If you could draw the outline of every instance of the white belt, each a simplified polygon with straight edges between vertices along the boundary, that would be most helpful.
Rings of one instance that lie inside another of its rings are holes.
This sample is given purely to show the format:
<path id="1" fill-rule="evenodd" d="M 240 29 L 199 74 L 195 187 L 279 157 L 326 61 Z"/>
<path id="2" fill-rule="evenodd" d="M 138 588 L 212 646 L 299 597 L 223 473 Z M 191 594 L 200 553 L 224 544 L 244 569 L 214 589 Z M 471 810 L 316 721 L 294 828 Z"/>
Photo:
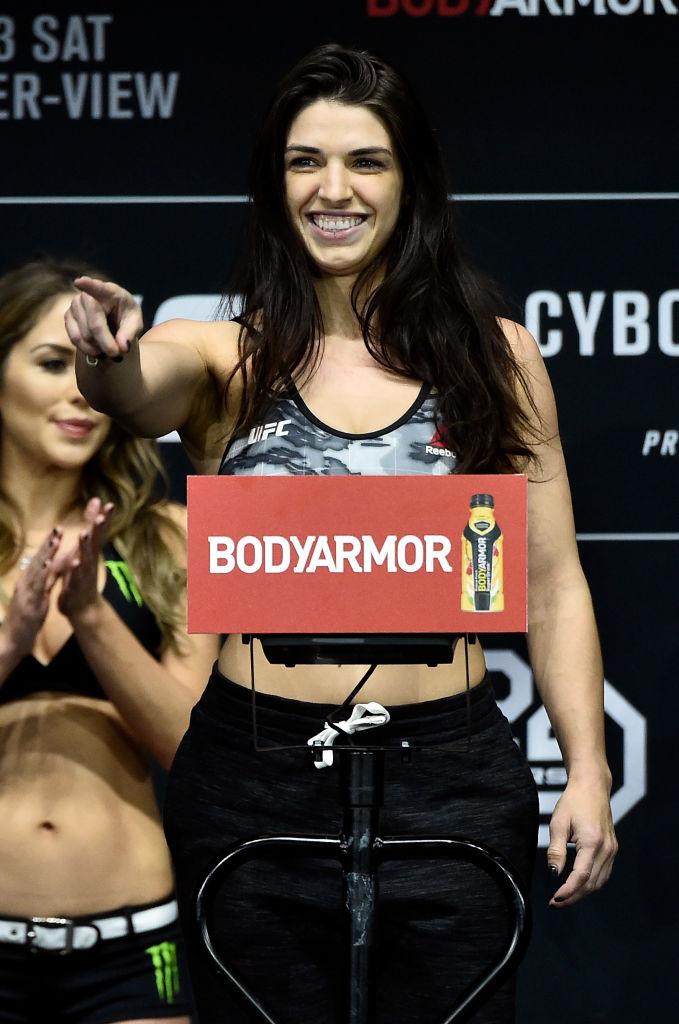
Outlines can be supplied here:
<path id="1" fill-rule="evenodd" d="M 178 917 L 177 901 L 173 899 L 166 903 L 126 914 L 115 914 L 87 919 L 80 918 L 77 923 L 73 919 L 61 917 L 37 917 L 14 920 L 0 919 L 0 942 L 25 945 L 32 949 L 63 953 L 90 948 L 101 940 L 120 938 L 132 933 L 142 933 L 162 927 L 176 921 Z"/>

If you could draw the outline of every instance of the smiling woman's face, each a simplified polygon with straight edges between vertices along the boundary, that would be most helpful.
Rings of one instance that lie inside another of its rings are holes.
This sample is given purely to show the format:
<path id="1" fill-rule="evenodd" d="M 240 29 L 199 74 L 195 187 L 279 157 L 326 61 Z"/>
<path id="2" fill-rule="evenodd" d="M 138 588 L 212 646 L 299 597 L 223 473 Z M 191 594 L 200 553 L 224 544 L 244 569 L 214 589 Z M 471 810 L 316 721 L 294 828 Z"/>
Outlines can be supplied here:
<path id="1" fill-rule="evenodd" d="M 289 216 L 307 251 L 322 274 L 335 275 L 356 275 L 382 251 L 392 234 L 399 215 L 403 188 L 403 178 L 390 137 L 384 125 L 368 108 L 324 100 L 319 100 L 303 109 L 292 124 L 288 135 L 285 157 L 285 187 Z"/>
<path id="2" fill-rule="evenodd" d="M 4 453 L 11 447 L 15 455 L 23 456 L 29 465 L 37 463 L 69 469 L 81 467 L 92 457 L 104 441 L 110 425 L 110 418 L 91 409 L 77 388 L 75 374 L 75 351 L 69 340 L 64 327 L 64 314 L 72 299 L 71 293 L 56 298 L 29 332 L 13 346 L 0 372 L 0 450 Z"/>

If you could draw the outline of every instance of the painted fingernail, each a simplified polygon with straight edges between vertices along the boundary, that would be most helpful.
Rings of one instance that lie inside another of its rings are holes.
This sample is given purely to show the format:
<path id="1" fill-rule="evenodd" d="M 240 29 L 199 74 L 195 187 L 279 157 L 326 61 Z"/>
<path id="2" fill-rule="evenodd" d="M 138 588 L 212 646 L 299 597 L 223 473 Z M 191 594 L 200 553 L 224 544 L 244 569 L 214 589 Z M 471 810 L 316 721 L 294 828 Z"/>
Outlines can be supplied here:
<path id="1" fill-rule="evenodd" d="M 561 903 L 563 902 L 565 898 L 563 897 L 555 896 L 554 898 L 554 902 L 557 903 Z"/>
<path id="2" fill-rule="evenodd" d="M 112 361 L 118 363 L 119 363 L 123 361 L 123 355 L 119 355 L 119 356 L 112 357 Z"/>
<path id="3" fill-rule="evenodd" d="M 559 870 L 557 866 L 553 864 L 549 864 L 549 869 L 550 873 L 554 876 L 558 876 L 559 872 Z"/>

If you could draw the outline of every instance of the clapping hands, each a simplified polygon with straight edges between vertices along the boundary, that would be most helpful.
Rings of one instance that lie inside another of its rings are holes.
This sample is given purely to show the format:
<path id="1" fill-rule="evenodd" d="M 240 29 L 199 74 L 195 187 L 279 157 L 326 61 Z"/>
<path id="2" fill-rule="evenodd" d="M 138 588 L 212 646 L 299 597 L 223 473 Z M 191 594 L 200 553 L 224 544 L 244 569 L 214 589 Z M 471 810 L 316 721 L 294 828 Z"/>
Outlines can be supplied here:
<path id="1" fill-rule="evenodd" d="M 50 594 L 58 575 L 55 561 L 63 536 L 63 532 L 60 527 L 55 527 L 44 541 L 18 578 L 13 594 L 2 623 L 2 630 L 7 638 L 9 647 L 19 659 L 29 654 L 34 646 L 35 639 L 44 622 L 49 606 Z"/>
<path id="2" fill-rule="evenodd" d="M 64 529 L 59 526 L 53 529 L 18 578 L 2 624 L 10 648 L 17 657 L 24 657 L 32 651 L 37 635 L 42 627 L 49 609 L 51 593 L 56 583 L 61 584 L 56 606 L 74 624 L 101 600 L 97 583 L 99 559 L 113 508 L 111 503 L 105 504 L 98 498 L 91 498 L 85 508 L 83 525 L 76 542 L 69 550 L 63 550 Z"/>
<path id="3" fill-rule="evenodd" d="M 112 502 L 104 505 L 99 498 L 91 498 L 84 512 L 85 528 L 80 532 L 77 543 L 59 564 L 58 574 L 62 584 L 58 599 L 58 609 L 73 622 L 79 617 L 95 606 L 100 598 L 97 582 L 99 559 L 113 507 Z"/>

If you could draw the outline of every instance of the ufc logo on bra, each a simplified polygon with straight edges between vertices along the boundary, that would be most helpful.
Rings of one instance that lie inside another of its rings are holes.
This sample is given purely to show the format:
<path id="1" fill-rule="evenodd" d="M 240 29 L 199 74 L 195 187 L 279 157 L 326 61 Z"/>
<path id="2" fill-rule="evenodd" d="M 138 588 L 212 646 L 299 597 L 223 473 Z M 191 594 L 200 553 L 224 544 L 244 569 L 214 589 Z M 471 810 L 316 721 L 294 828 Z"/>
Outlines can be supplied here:
<path id="1" fill-rule="evenodd" d="M 256 426 L 249 432 L 247 444 L 250 444 L 267 439 L 272 436 L 286 436 L 289 432 L 284 428 L 292 422 L 290 419 Z"/>

